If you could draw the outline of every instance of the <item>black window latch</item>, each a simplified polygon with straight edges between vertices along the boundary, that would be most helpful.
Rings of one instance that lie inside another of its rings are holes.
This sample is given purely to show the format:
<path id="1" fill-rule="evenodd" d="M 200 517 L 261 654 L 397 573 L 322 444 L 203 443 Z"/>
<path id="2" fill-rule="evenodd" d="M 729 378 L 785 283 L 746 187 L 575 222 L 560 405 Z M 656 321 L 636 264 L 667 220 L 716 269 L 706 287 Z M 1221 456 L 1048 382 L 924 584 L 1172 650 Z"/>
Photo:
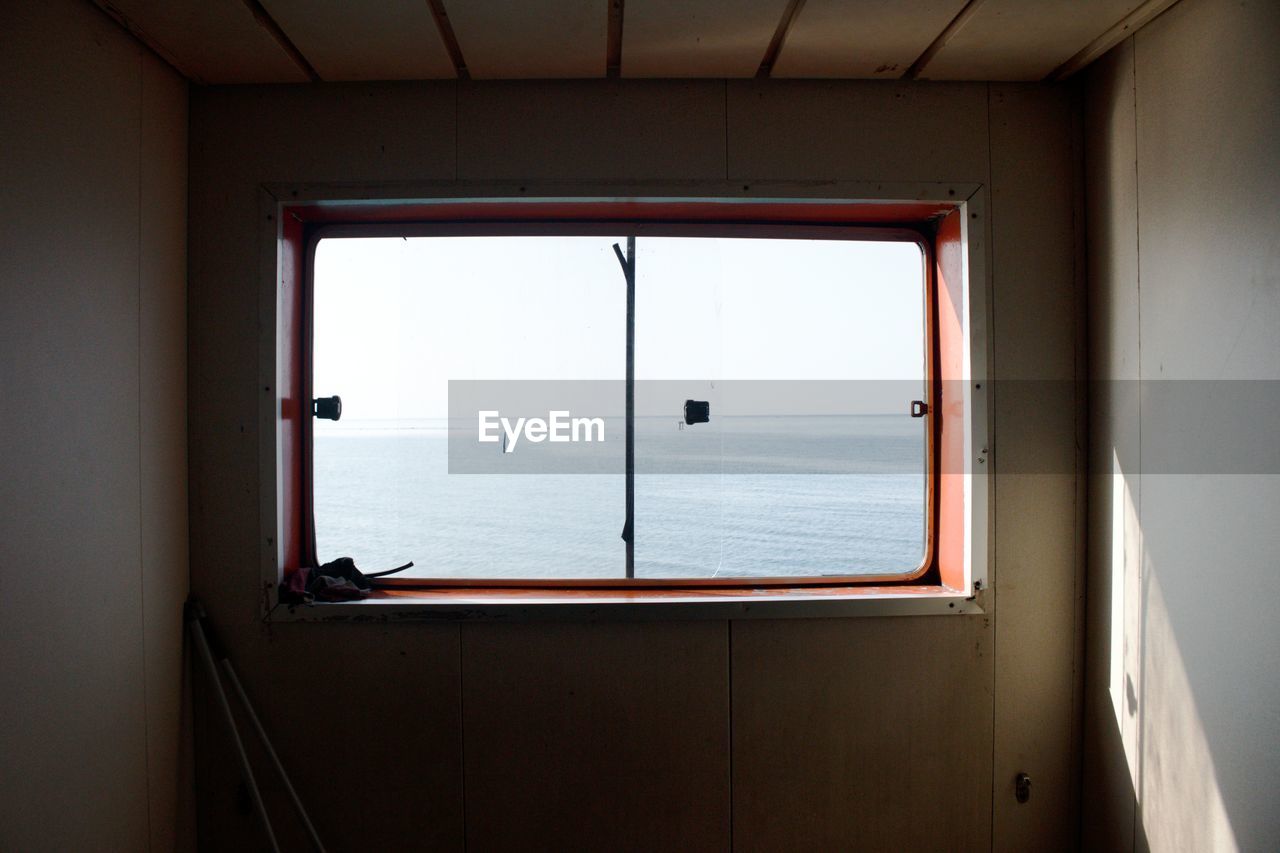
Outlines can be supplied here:
<path id="1" fill-rule="evenodd" d="M 911 417 L 916 418 L 921 418 L 928 414 L 929 410 L 928 404 L 920 400 L 915 400 L 911 402 Z"/>
<path id="2" fill-rule="evenodd" d="M 709 422 L 709 401 L 686 400 L 684 404 L 684 420 L 685 424 L 690 425 Z"/>
<path id="3" fill-rule="evenodd" d="M 317 398 L 313 400 L 313 416 L 319 419 L 326 419 L 336 421 L 340 419 L 342 412 L 342 402 L 339 396 Z"/>

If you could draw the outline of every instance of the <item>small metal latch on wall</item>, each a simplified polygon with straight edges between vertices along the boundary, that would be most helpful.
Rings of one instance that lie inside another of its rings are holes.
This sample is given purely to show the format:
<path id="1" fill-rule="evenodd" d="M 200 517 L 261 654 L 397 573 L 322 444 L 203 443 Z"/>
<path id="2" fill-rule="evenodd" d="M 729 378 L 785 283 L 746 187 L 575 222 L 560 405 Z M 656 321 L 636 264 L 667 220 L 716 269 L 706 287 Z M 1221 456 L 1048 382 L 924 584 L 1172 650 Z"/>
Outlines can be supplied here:
<path id="1" fill-rule="evenodd" d="M 1015 795 L 1016 801 L 1020 804 L 1024 804 L 1028 802 L 1031 794 L 1031 780 L 1030 775 L 1024 772 L 1018 774 L 1015 778 Z"/>

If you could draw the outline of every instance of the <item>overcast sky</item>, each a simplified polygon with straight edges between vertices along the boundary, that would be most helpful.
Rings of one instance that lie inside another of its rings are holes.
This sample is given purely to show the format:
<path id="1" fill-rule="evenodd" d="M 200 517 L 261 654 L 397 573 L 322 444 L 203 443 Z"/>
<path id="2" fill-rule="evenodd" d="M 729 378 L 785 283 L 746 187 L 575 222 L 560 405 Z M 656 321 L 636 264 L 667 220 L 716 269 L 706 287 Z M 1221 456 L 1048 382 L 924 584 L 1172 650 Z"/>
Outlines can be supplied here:
<path id="1" fill-rule="evenodd" d="M 334 238 L 322 240 L 315 255 L 315 396 L 341 395 L 345 420 L 438 418 L 447 416 L 447 381 L 467 379 L 623 379 L 625 374 L 625 282 L 611 246 L 623 237 L 492 237 Z M 651 379 L 920 379 L 923 374 L 923 288 L 921 255 L 915 244 L 848 241 L 641 237 L 637 241 L 637 379 Z"/>

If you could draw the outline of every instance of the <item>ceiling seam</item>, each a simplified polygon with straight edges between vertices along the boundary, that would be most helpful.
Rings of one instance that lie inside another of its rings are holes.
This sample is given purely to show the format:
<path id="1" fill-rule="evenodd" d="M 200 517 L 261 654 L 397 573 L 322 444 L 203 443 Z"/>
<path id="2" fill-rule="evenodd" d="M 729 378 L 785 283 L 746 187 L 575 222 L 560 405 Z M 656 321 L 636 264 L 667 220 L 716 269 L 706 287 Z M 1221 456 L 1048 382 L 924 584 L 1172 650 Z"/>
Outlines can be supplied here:
<path id="1" fill-rule="evenodd" d="M 780 20 L 756 72 L 756 79 L 765 79 L 770 77 L 777 60 L 785 44 L 786 38 L 793 23 L 798 16 L 806 0 L 789 0 Z"/>
<path id="2" fill-rule="evenodd" d="M 903 75 L 901 79 L 910 80 L 918 79 L 926 67 L 954 36 L 958 34 L 972 17 L 983 0 L 970 0 L 966 4 L 912 64 Z"/>
<path id="3" fill-rule="evenodd" d="M 606 78 L 620 78 L 620 71 L 625 5 L 625 0 L 609 0 L 607 31 L 606 64 Z"/>
<path id="4" fill-rule="evenodd" d="M 243 0 L 244 4 L 255 20 L 276 42 L 285 52 L 299 69 L 305 74 L 310 82 L 322 82 L 320 75 L 261 3 L 257 0 Z"/>
<path id="5" fill-rule="evenodd" d="M 207 81 L 192 72 L 183 68 L 170 51 L 107 0 L 93 0 L 93 5 L 142 45 L 153 53 L 159 60 L 167 65 L 180 76 L 197 85 L 207 85 Z"/>
<path id="6" fill-rule="evenodd" d="M 1044 78 L 1044 82 L 1054 82 L 1066 79 L 1084 68 L 1171 8 L 1179 0 L 1148 0 L 1090 42 L 1082 49 L 1052 71 Z"/>
<path id="7" fill-rule="evenodd" d="M 442 0 L 426 0 L 440 36 L 453 65 L 458 80 L 470 80 L 470 75 L 461 48 Z"/>

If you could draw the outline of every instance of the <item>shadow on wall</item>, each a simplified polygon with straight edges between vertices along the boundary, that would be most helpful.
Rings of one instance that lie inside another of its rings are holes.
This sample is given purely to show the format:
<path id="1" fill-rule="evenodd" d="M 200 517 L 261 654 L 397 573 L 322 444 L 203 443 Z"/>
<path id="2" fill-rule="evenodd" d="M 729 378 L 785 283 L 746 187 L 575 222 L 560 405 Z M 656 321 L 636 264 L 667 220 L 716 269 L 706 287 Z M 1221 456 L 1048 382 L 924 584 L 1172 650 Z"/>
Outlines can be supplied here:
<path id="1" fill-rule="evenodd" d="M 1110 447 L 1110 474 L 1095 466 L 1090 497 L 1089 657 L 1087 670 L 1082 849 L 1187 850 L 1267 849 L 1277 834 L 1277 816 L 1264 805 L 1272 796 L 1259 788 L 1271 776 L 1277 721 L 1274 681 L 1266 675 L 1275 664 L 1269 608 L 1277 593 L 1273 557 L 1280 545 L 1274 520 L 1267 517 L 1280 502 L 1280 476 L 1146 473 Z M 1253 553 L 1252 565 L 1240 565 L 1242 551 Z"/>

